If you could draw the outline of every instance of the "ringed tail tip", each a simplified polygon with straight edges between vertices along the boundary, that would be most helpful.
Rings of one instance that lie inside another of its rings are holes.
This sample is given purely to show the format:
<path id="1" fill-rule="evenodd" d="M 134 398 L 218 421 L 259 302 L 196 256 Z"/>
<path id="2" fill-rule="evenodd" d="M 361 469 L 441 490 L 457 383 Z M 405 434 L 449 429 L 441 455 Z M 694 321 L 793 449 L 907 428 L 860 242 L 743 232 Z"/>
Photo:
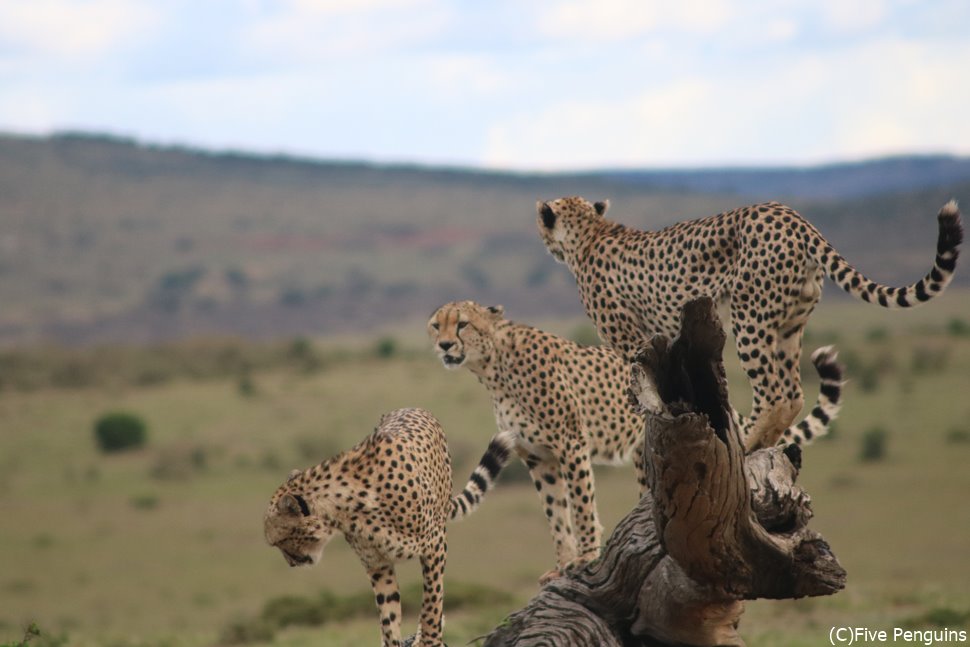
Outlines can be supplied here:
<path id="1" fill-rule="evenodd" d="M 939 216 L 944 217 L 948 217 L 959 216 L 959 210 L 958 201 L 955 199 L 951 199 L 941 208 Z"/>

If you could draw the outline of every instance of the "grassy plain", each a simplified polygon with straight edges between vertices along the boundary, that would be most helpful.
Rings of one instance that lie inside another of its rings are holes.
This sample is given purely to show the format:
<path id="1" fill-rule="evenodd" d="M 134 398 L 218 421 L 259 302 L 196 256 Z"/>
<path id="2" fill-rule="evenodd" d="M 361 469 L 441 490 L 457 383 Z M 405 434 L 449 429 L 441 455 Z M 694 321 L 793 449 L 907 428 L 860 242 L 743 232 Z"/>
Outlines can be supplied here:
<path id="1" fill-rule="evenodd" d="M 198 646 L 229 641 L 231 626 L 247 626 L 271 599 L 286 595 L 314 598 L 325 588 L 343 597 L 367 592 L 366 579 L 352 551 L 339 539 L 328 547 L 322 563 L 311 569 L 292 569 L 262 542 L 261 516 L 268 497 L 292 467 L 304 467 L 354 443 L 373 428 L 382 412 L 401 406 L 424 406 L 442 419 L 456 464 L 456 489 L 466 476 L 495 429 L 486 393 L 470 373 L 444 371 L 425 345 L 417 321 L 381 356 L 370 339 L 316 340 L 312 347 L 332 359 L 312 366 L 268 365 L 218 377 L 169 377 L 141 385 L 110 380 L 83 387 L 7 386 L 0 392 L 0 645 L 20 638 L 27 623 L 35 620 L 47 636 L 36 644 Z M 828 298 L 811 322 L 807 348 L 835 342 L 849 365 L 843 412 L 831 437 L 807 449 L 801 482 L 814 499 L 815 526 L 829 541 L 849 575 L 847 590 L 833 597 L 809 600 L 749 603 L 740 630 L 750 646 L 821 645 L 831 626 L 967 626 L 970 609 L 970 398 L 970 293 L 951 292 L 941 301 L 912 312 L 889 313 L 866 305 Z M 449 613 L 445 639 L 457 646 L 485 633 L 536 592 L 536 578 L 552 565 L 552 546 L 532 487 L 512 472 L 475 516 L 449 529 L 448 583 L 510 593 L 507 602 L 466 606 Z M 270 645 L 372 645 L 379 637 L 375 618 L 347 614 L 348 620 L 275 630 Z M 149 422 L 149 445 L 135 452 L 108 456 L 98 453 L 92 434 L 93 421 L 105 411 L 130 409 Z M 608 531 L 634 505 L 636 489 L 631 467 L 597 468 L 600 512 Z M 733 398 L 741 410 L 748 408 L 746 386 L 732 355 L 728 359 Z M 864 436 L 878 436 L 883 429 L 884 453 L 871 461 L 859 460 Z M 555 332 L 588 336 L 581 321 L 546 323 Z M 418 599 L 405 596 L 406 628 L 413 630 Z M 416 563 L 399 568 L 404 586 L 420 581 Z M 817 383 L 807 371 L 806 400 L 815 398 Z"/>

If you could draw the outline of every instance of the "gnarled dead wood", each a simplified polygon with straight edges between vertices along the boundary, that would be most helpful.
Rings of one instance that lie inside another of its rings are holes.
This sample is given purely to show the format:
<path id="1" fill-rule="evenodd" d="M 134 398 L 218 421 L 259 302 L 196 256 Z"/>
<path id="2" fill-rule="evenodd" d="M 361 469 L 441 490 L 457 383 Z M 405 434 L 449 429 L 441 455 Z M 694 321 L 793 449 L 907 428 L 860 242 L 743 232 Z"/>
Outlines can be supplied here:
<path id="1" fill-rule="evenodd" d="M 722 355 L 725 337 L 712 300 L 703 297 L 686 305 L 682 314 L 681 333 L 673 343 L 659 337 L 650 340 L 631 369 L 631 397 L 646 418 L 644 461 L 651 491 L 618 525 L 605 545 L 601 558 L 547 584 L 531 602 L 486 637 L 485 646 L 585 646 L 744 645 L 737 629 L 745 598 L 792 598 L 832 594 L 844 587 L 845 573 L 823 538 L 806 526 L 812 515 L 809 496 L 795 484 L 801 458 L 799 447 L 761 449 L 747 456 L 731 418 Z"/>

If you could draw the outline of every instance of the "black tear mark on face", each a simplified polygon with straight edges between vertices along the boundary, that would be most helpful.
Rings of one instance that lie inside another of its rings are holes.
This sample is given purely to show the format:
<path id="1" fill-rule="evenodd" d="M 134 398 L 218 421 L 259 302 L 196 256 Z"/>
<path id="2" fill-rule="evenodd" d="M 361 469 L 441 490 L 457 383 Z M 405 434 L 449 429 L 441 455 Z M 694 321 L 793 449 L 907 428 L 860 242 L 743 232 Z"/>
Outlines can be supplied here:
<path id="1" fill-rule="evenodd" d="M 548 204 L 549 203 L 543 203 L 541 210 L 541 214 L 543 225 L 550 230 L 554 228 L 556 220 L 556 215 Z"/>
<path id="2" fill-rule="evenodd" d="M 294 495 L 294 498 L 297 502 L 300 508 L 300 510 L 303 516 L 310 516 L 310 511 L 307 503 L 305 499 L 300 495 Z"/>

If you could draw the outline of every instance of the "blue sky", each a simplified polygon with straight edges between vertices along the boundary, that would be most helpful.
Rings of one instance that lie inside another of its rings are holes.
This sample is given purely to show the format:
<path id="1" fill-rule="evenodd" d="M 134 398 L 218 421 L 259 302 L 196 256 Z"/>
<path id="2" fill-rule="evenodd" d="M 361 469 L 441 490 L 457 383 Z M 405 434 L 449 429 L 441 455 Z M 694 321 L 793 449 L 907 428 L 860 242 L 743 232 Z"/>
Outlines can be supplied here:
<path id="1" fill-rule="evenodd" d="M 584 1 L 308 0 L 268 1 L 5 0 L 0 3 L 0 130 L 36 134 L 69 129 L 105 131 L 153 142 L 326 157 L 537 170 L 771 164 L 808 164 L 900 153 L 970 153 L 970 3 L 963 0 L 606 0 Z"/>

